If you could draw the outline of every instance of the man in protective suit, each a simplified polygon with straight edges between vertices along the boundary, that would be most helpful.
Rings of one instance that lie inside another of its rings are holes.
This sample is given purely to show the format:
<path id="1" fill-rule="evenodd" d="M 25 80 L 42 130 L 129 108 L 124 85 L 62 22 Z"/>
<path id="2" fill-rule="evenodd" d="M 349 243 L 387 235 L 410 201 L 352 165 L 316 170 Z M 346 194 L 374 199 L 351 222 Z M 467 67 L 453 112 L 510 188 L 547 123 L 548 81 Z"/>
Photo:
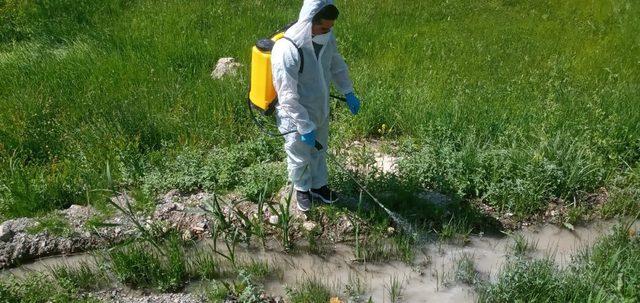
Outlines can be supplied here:
<path id="1" fill-rule="evenodd" d="M 350 111 L 355 115 L 359 110 L 360 102 L 354 93 L 347 66 L 337 49 L 337 44 L 331 28 L 340 13 L 331 0 L 305 0 L 297 22 L 284 32 L 285 38 L 278 40 L 273 47 L 271 59 L 274 85 L 278 96 L 278 104 L 276 108 L 276 115 L 279 131 L 283 133 L 291 132 L 285 136 L 285 150 L 287 155 L 288 173 L 295 190 L 298 209 L 307 212 L 311 207 L 313 198 L 319 199 L 325 203 L 333 203 L 338 199 L 328 185 L 328 175 L 326 159 L 326 150 L 328 145 L 329 115 L 329 88 L 331 81 L 345 95 Z M 324 147 L 320 151 L 315 146 L 316 140 Z"/>

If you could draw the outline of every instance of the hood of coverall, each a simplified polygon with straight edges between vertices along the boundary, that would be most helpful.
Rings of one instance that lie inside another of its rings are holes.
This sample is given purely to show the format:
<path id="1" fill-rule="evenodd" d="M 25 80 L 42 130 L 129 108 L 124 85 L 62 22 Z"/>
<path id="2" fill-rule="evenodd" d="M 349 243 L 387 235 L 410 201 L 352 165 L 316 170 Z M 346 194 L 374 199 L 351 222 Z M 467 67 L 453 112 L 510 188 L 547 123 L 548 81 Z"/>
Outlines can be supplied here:
<path id="1" fill-rule="evenodd" d="M 299 48 L 311 43 L 312 35 L 312 19 L 325 5 L 333 4 L 333 0 L 305 0 L 300 12 L 298 21 L 285 32 L 285 36 L 293 40 Z"/>

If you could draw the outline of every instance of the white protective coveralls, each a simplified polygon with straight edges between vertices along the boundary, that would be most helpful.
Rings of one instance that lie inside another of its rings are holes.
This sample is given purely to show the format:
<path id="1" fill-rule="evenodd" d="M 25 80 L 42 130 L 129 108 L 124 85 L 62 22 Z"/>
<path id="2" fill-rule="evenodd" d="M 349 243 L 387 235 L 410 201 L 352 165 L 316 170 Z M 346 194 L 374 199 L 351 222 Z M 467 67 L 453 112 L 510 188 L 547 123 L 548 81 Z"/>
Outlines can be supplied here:
<path id="1" fill-rule="evenodd" d="M 298 131 L 285 136 L 285 148 L 287 159 L 289 178 L 297 191 L 306 191 L 312 188 L 319 188 L 328 184 L 328 174 L 326 160 L 326 151 L 328 146 L 329 94 L 330 80 L 343 95 L 353 92 L 353 86 L 348 72 L 348 68 L 343 58 L 338 52 L 335 37 L 332 32 L 328 42 L 322 47 L 317 58 L 312 42 L 312 19 L 317 12 L 328 4 L 333 4 L 333 0 L 305 0 L 297 22 L 285 32 L 285 36 L 294 41 L 296 46 L 286 39 L 279 39 L 274 45 L 271 56 L 273 80 L 278 97 L 278 103 L 276 107 L 276 115 L 279 132 L 284 133 L 294 130 Z M 324 147 L 320 152 L 301 141 L 300 134 L 306 134 L 315 130 L 317 139 Z M 301 61 L 298 52 L 298 46 L 303 52 L 303 72 L 299 73 Z"/>

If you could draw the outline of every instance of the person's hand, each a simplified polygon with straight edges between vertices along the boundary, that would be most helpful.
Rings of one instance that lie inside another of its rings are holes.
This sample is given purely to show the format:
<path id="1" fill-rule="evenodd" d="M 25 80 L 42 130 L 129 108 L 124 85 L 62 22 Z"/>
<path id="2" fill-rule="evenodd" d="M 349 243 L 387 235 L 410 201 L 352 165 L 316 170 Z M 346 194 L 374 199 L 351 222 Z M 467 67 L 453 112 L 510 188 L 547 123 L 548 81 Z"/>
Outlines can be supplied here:
<path id="1" fill-rule="evenodd" d="M 358 113 L 360 106 L 360 100 L 356 97 L 354 93 L 349 93 L 345 95 L 346 99 L 346 102 L 352 114 L 355 115 Z"/>
<path id="2" fill-rule="evenodd" d="M 307 145 L 314 148 L 316 139 L 316 135 L 315 131 L 312 131 L 306 134 L 301 134 L 301 141 Z"/>

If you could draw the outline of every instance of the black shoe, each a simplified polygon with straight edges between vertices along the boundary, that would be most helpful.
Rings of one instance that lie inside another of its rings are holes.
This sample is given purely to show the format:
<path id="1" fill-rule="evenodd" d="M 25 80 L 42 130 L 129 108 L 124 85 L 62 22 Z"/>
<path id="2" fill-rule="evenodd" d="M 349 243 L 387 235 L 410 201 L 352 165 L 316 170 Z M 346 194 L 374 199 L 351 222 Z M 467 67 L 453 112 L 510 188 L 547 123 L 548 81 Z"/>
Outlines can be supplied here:
<path id="1" fill-rule="evenodd" d="M 337 193 L 331 190 L 330 190 L 328 186 L 326 185 L 318 189 L 311 189 L 311 194 L 314 198 L 318 198 L 324 202 L 325 203 L 330 204 L 335 203 L 338 199 Z"/>
<path id="2" fill-rule="evenodd" d="M 296 195 L 297 207 L 299 210 L 304 212 L 309 211 L 312 205 L 311 195 L 309 191 L 296 191 Z"/>

